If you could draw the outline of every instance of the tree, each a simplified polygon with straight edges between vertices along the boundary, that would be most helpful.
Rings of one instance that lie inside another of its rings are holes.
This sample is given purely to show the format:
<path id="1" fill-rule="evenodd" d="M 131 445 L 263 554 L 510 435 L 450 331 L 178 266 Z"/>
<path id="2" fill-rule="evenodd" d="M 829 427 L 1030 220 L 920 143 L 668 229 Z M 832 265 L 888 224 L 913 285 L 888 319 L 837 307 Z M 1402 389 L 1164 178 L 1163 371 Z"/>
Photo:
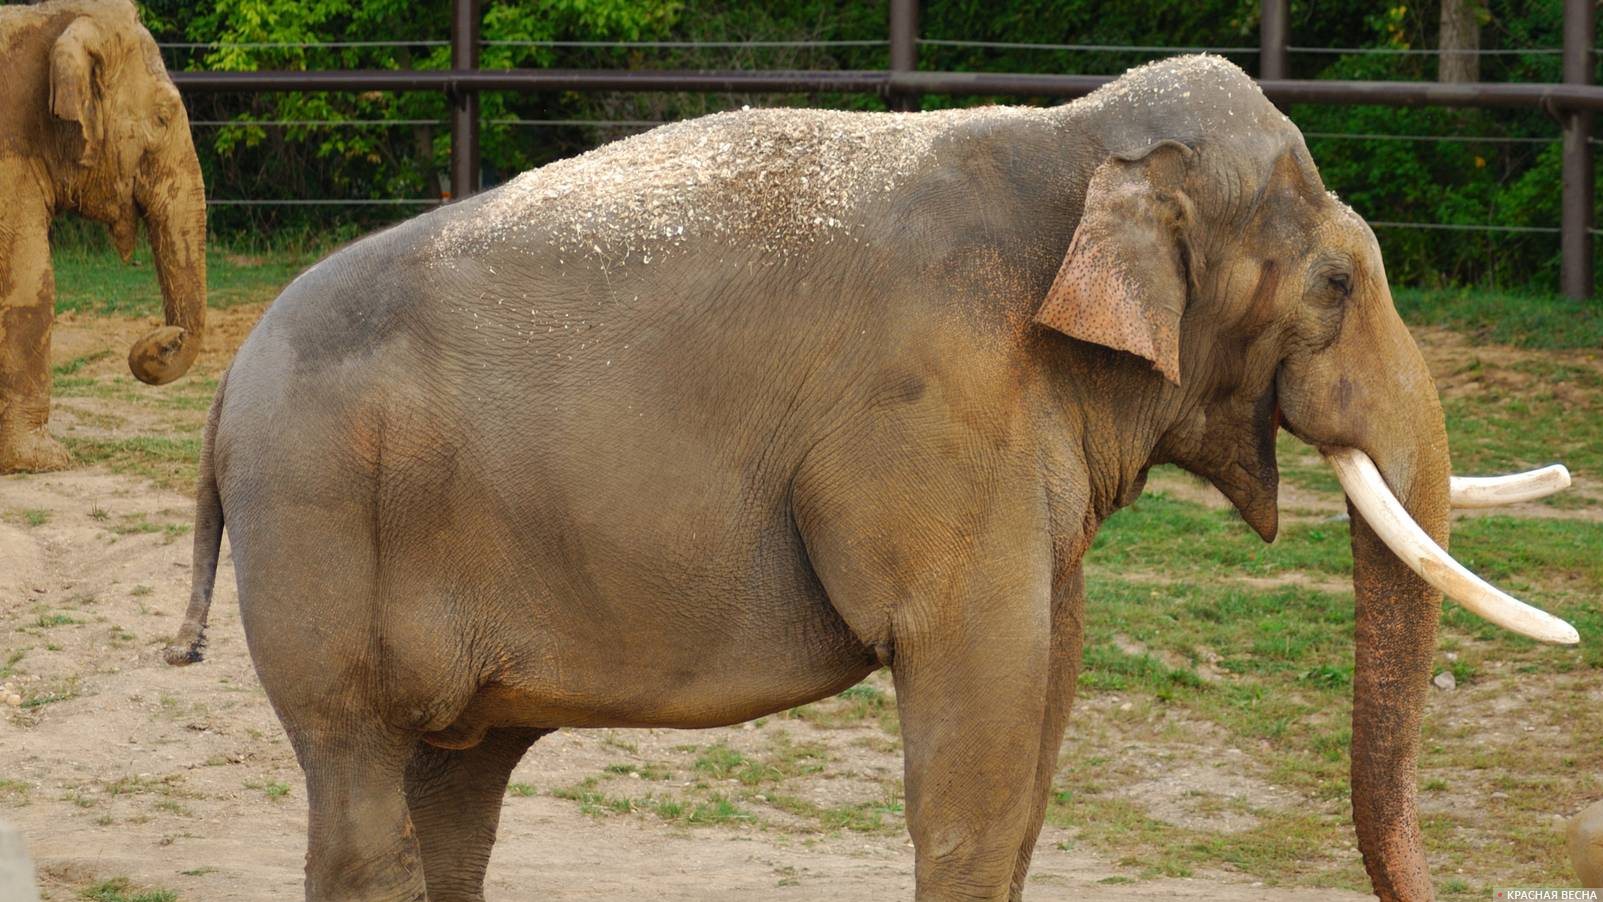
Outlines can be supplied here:
<path id="1" fill-rule="evenodd" d="M 1479 0 L 1440 0 L 1439 59 L 1438 80 L 1445 83 L 1476 82 L 1480 77 L 1479 55 L 1480 35 L 1480 18 L 1483 13 Z"/>

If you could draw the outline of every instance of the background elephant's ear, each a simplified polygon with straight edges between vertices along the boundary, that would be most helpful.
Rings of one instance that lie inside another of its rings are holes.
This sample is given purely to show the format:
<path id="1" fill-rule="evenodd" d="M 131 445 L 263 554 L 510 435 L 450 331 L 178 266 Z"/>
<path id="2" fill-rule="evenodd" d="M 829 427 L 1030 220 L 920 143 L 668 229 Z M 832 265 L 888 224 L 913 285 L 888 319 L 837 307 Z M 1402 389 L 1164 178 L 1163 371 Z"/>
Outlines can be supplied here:
<path id="1" fill-rule="evenodd" d="M 89 17 L 80 17 L 70 24 L 52 46 L 50 58 L 51 111 L 56 118 L 77 123 L 82 141 L 82 149 L 77 163 L 87 167 L 95 163 L 101 150 L 104 133 L 99 98 L 104 86 L 100 82 L 104 75 L 104 65 L 101 53 L 101 35 L 98 27 Z"/>
<path id="2" fill-rule="evenodd" d="M 1141 356 L 1172 383 L 1180 384 L 1179 336 L 1188 283 L 1182 228 L 1192 209 L 1181 188 L 1191 149 L 1167 140 L 1134 155 L 1109 159 L 1097 168 L 1088 185 L 1083 213 L 1058 273 L 1034 319 L 1070 337 Z"/>

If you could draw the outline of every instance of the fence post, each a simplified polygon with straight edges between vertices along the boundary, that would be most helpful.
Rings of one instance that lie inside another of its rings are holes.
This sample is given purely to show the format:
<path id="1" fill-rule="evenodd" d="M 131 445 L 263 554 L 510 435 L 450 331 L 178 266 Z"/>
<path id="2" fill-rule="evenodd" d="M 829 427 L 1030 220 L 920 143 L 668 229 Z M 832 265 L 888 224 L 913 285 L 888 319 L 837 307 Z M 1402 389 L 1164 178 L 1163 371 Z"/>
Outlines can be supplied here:
<path id="1" fill-rule="evenodd" d="M 1279 80 L 1288 78 L 1287 48 L 1289 41 L 1289 23 L 1288 0 L 1261 0 L 1259 79 Z"/>
<path id="2" fill-rule="evenodd" d="M 476 91 L 459 87 L 446 95 L 451 106 L 451 195 L 454 200 L 474 194 L 479 186 L 479 99 Z M 459 71 L 479 68 L 480 0 L 453 0 L 452 53 L 452 68 Z"/>
<path id="3" fill-rule="evenodd" d="M 892 74 L 915 71 L 917 67 L 917 0 L 890 0 L 889 40 L 890 70 Z M 890 107 L 895 110 L 906 111 L 918 111 L 921 105 L 918 93 L 893 88 L 888 101 Z"/>
<path id="4" fill-rule="evenodd" d="M 1590 141 L 1591 112 L 1567 109 L 1563 114 L 1561 225 L 1561 287 L 1564 294 L 1572 299 L 1589 299 L 1594 291 L 1591 229 L 1593 221 L 1594 187 L 1593 150 Z M 1594 0 L 1565 0 L 1563 10 L 1563 81 L 1567 84 L 1591 84 L 1593 80 L 1593 47 L 1596 11 Z"/>

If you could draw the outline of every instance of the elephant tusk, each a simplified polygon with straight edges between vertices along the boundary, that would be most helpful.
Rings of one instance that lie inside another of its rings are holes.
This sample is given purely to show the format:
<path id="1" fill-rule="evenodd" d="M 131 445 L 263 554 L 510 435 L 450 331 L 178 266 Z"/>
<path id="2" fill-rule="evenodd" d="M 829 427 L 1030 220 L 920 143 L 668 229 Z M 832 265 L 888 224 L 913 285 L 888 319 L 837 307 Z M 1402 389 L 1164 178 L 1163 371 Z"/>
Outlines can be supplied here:
<path id="1" fill-rule="evenodd" d="M 1534 500 L 1553 494 L 1569 487 L 1572 482 L 1568 470 L 1562 465 L 1557 464 L 1527 472 L 1490 477 L 1451 477 L 1451 505 L 1456 508 L 1488 508 Z"/>
<path id="2" fill-rule="evenodd" d="M 1450 556 L 1416 522 L 1394 495 L 1368 455 L 1354 448 L 1342 448 L 1326 452 L 1326 457 L 1353 506 L 1396 556 L 1424 580 L 1477 615 L 1501 627 L 1538 640 L 1561 644 L 1578 644 L 1580 635 L 1572 625 L 1510 596 L 1474 575 Z"/>

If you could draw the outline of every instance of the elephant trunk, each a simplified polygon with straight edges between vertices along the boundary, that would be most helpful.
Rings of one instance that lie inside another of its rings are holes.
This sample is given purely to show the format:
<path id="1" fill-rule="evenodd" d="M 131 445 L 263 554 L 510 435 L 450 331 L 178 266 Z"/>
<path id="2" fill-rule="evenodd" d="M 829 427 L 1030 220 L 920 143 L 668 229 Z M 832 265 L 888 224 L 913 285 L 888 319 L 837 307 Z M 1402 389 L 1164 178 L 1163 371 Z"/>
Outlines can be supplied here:
<path id="1" fill-rule="evenodd" d="M 139 193 L 163 297 L 164 325 L 137 340 L 129 351 L 129 367 L 135 377 L 153 386 L 168 383 L 184 375 L 199 353 L 203 339 L 206 310 L 206 208 L 202 176 L 191 148 L 187 156 L 176 153 L 177 161 L 162 164 L 146 183 L 152 187 Z"/>
<path id="2" fill-rule="evenodd" d="M 1433 898 L 1416 805 L 1416 777 L 1422 715 L 1428 691 L 1442 595 L 1396 555 L 1350 500 L 1356 612 L 1351 759 L 1352 800 L 1359 845 L 1376 894 L 1383 902 L 1417 902 Z M 1445 545 L 1449 528 L 1448 488 L 1450 471 L 1440 408 L 1432 397 L 1428 421 L 1430 436 L 1409 455 L 1380 453 L 1375 464 L 1415 522 L 1439 544 Z"/>
<path id="3" fill-rule="evenodd" d="M 1541 641 L 1574 644 L 1579 638 L 1573 626 L 1504 593 L 1468 571 L 1446 552 L 1453 497 L 1472 503 L 1488 492 L 1499 497 L 1549 491 L 1567 480 L 1567 473 L 1553 472 L 1477 480 L 1452 479 L 1443 411 L 1422 357 L 1389 303 L 1380 317 L 1354 323 L 1354 331 L 1379 337 L 1363 347 L 1391 347 L 1378 379 L 1336 377 L 1314 405 L 1296 398 L 1295 423 L 1309 423 L 1317 411 L 1345 408 L 1355 419 L 1330 431 L 1342 436 L 1341 444 L 1320 444 L 1347 494 L 1351 521 L 1356 611 L 1352 770 L 1352 802 L 1360 847 L 1377 896 L 1386 902 L 1417 902 L 1433 898 L 1417 815 L 1415 787 L 1422 716 L 1428 690 L 1443 592 L 1469 610 L 1495 624 Z M 1358 368 L 1342 365 L 1337 373 L 1355 373 Z"/>

